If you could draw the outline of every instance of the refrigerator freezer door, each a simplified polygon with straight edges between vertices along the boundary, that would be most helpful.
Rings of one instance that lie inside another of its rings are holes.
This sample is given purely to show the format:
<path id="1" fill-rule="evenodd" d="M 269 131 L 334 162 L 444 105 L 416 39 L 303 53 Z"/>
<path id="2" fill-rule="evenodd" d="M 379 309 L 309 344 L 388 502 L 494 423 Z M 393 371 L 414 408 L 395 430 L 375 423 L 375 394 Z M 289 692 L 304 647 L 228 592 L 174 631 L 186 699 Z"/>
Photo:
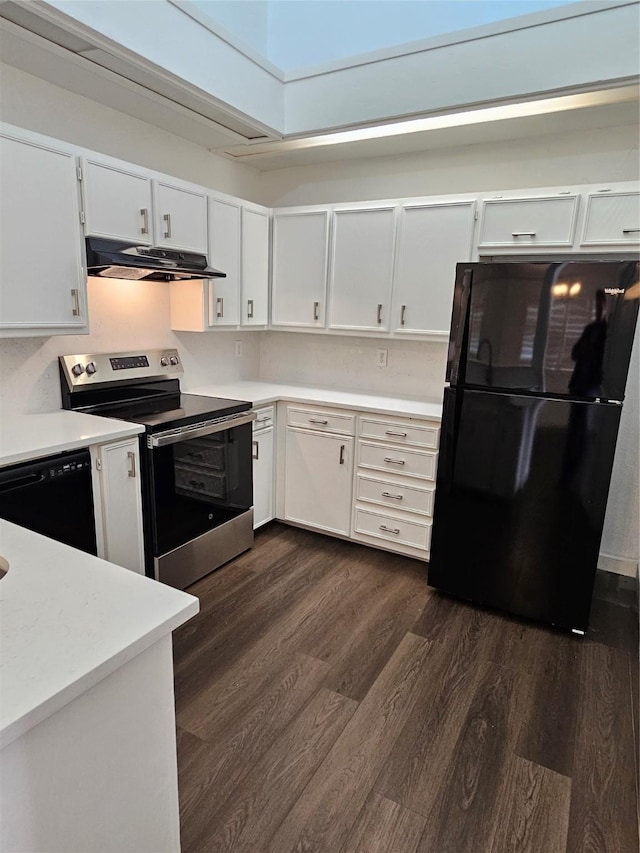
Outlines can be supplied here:
<path id="1" fill-rule="evenodd" d="M 623 400 L 639 305 L 638 263 L 631 261 L 570 261 L 552 263 L 538 262 L 459 264 L 457 268 L 447 379 L 452 385 L 591 400 L 598 399 Z"/>
<path id="2" fill-rule="evenodd" d="M 619 405 L 576 402 L 466 390 L 446 389 L 445 396 L 428 583 L 434 587 L 481 604 L 570 629 L 586 630 L 620 416 Z"/>

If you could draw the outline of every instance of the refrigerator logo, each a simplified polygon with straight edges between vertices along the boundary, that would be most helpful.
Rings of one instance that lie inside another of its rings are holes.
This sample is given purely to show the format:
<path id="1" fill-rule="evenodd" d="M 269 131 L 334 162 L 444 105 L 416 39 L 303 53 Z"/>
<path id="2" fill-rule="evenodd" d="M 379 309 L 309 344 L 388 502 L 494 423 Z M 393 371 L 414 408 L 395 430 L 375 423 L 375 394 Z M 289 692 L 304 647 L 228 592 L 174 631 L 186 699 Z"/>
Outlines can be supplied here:
<path id="1" fill-rule="evenodd" d="M 614 288 L 610 287 L 608 288 L 604 288 L 604 290 L 605 294 L 610 295 L 624 294 L 624 292 L 625 292 L 623 288 Z"/>

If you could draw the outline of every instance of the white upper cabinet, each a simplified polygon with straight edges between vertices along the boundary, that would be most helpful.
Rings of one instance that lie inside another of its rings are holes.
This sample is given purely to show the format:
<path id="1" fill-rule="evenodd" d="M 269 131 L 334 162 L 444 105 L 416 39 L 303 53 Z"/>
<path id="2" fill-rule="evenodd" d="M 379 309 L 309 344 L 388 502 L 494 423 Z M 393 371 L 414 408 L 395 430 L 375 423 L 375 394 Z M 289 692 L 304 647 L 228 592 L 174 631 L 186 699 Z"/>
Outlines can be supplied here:
<path id="1" fill-rule="evenodd" d="M 583 246 L 638 244 L 640 240 L 640 194 L 636 192 L 601 192 L 587 195 L 587 209 L 585 215 L 585 223 L 581 242 Z"/>
<path id="2" fill-rule="evenodd" d="M 325 313 L 329 227 L 329 210 L 306 211 L 276 210 L 273 217 L 272 254 L 272 326 L 324 327 Z"/>
<path id="3" fill-rule="evenodd" d="M 85 223 L 85 233 L 89 235 L 122 240 L 144 245 L 152 245 L 152 196 L 151 179 L 124 168 L 83 157 L 82 164 Z"/>
<path id="4" fill-rule="evenodd" d="M 0 326 L 6 335 L 73 333 L 86 331 L 87 316 L 83 237 L 80 219 L 80 202 L 76 159 L 72 153 L 52 147 L 35 137 L 16 135 L 8 132 L 0 134 L 0 220 L 2 225 L 0 235 Z"/>
<path id="5" fill-rule="evenodd" d="M 449 335 L 456 264 L 471 259 L 475 209 L 475 201 L 463 201 L 454 203 L 407 205 L 401 207 L 396 278 L 395 282 L 392 326 L 396 332 L 428 334 Z"/>
<path id="6" fill-rule="evenodd" d="M 389 330 L 391 292 L 394 258 L 396 206 L 334 210 L 333 239 L 330 285 L 331 298 L 329 327 L 337 329 L 384 331 Z"/>
<path id="7" fill-rule="evenodd" d="M 242 211 L 241 270 L 241 291 L 242 295 L 241 310 L 241 324 L 247 326 L 265 326 L 268 322 L 269 288 L 268 274 L 269 270 L 269 217 L 267 208 L 244 205 Z"/>
<path id="8" fill-rule="evenodd" d="M 156 246 L 202 253 L 207 252 L 207 200 L 205 192 L 188 189 L 159 180 L 154 180 L 154 198 Z"/>
<path id="9" fill-rule="evenodd" d="M 210 265 L 226 274 L 225 278 L 213 279 L 208 283 L 208 304 L 209 327 L 229 325 L 237 326 L 240 322 L 241 207 L 239 203 L 216 199 L 209 197 L 209 249 L 208 260 Z"/>
<path id="10" fill-rule="evenodd" d="M 571 194 L 530 198 L 487 199 L 483 202 L 479 242 L 479 247 L 518 249 L 522 247 L 529 251 L 533 248 L 563 247 L 567 248 L 573 245 L 579 196 Z"/>

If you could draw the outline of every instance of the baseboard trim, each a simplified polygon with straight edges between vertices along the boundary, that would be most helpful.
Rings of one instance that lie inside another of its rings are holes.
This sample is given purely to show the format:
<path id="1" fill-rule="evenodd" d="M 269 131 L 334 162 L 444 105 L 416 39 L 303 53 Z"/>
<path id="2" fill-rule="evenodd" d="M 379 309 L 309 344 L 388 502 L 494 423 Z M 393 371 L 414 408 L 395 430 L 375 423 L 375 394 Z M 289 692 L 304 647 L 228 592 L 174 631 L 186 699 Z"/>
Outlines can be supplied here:
<path id="1" fill-rule="evenodd" d="M 599 555 L 597 567 L 601 570 L 628 577 L 636 578 L 638 575 L 638 562 L 630 559 L 620 558 L 600 553 Z"/>

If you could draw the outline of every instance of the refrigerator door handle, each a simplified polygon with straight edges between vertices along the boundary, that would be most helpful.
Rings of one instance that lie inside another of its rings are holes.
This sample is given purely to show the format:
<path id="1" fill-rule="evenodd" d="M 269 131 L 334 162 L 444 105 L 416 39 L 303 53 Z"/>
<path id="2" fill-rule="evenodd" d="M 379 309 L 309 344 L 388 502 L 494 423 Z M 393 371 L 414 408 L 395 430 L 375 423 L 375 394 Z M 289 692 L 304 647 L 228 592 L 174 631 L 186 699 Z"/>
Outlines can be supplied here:
<path id="1" fill-rule="evenodd" d="M 454 315 L 454 322 L 451 335 L 454 347 L 449 375 L 449 382 L 453 385 L 457 384 L 459 375 L 460 360 L 462 356 L 462 345 L 466 328 L 472 277 L 472 270 L 469 268 L 464 270 L 463 276 L 460 288 L 460 301 L 457 310 Z"/>

